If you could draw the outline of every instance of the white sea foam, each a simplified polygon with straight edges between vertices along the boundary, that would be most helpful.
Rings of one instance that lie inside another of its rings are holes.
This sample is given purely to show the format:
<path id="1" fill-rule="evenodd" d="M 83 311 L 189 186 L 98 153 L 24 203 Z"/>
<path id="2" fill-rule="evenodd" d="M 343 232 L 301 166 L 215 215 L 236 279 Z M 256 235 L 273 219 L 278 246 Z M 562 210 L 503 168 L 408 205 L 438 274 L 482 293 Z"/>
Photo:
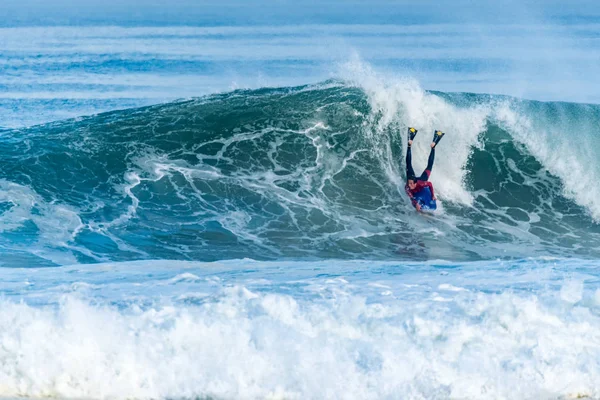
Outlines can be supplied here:
<path id="1" fill-rule="evenodd" d="M 377 119 L 374 135 L 382 135 L 383 130 L 394 124 L 401 130 L 402 143 L 406 144 L 406 127 L 416 127 L 420 132 L 413 144 L 413 166 L 418 175 L 425 168 L 434 130 L 442 130 L 448 134 L 436 149 L 436 157 L 431 180 L 442 199 L 465 204 L 471 204 L 473 195 L 465 188 L 464 181 L 466 173 L 465 167 L 473 146 L 479 146 L 479 135 L 485 130 L 487 118 L 490 112 L 489 107 L 475 104 L 468 108 L 458 108 L 436 95 L 425 91 L 414 79 L 386 75 L 376 71 L 368 64 L 356 57 L 354 61 L 342 64 L 340 75 L 363 89 L 367 95 L 373 112 Z M 398 163 L 404 166 L 404 160 L 393 160 L 389 147 L 381 156 L 384 166 L 393 180 L 400 184 L 400 178 L 394 174 L 395 167 Z"/>
<path id="2" fill-rule="evenodd" d="M 405 127 L 412 126 L 420 131 L 413 145 L 413 166 L 418 175 L 426 165 L 429 152 L 430 137 L 433 131 L 439 129 L 448 134 L 436 149 L 436 158 L 431 179 L 440 195 L 441 199 L 464 204 L 472 204 L 472 194 L 465 185 L 465 178 L 468 172 L 465 167 L 473 148 L 481 146 L 480 136 L 487 128 L 487 122 L 497 123 L 509 133 L 517 142 L 525 145 L 528 151 L 551 173 L 561 179 L 564 186 L 563 194 L 587 209 L 596 220 L 600 220 L 600 190 L 595 183 L 600 176 L 600 166 L 597 162 L 600 155 L 597 150 L 600 145 L 595 134 L 594 110 L 587 110 L 586 118 L 581 119 L 568 104 L 545 105 L 536 107 L 536 103 L 512 99 L 500 99 L 492 97 L 479 103 L 470 102 L 469 106 L 455 106 L 436 94 L 425 91 L 415 79 L 378 71 L 355 55 L 352 61 L 342 64 L 339 75 L 363 89 L 368 97 L 376 124 L 370 133 L 378 143 L 381 161 L 391 180 L 398 184 L 403 182 L 394 165 L 404 165 L 404 160 L 392 160 L 388 137 L 381 140 L 385 129 L 397 129 L 402 137 L 402 143 L 406 143 Z M 579 111 L 587 109 L 585 105 L 577 105 Z"/>
<path id="3" fill-rule="evenodd" d="M 0 394 L 4 396 L 43 396 L 79 398 L 185 398 L 205 396 L 220 398 L 393 398 L 400 392 L 407 398 L 516 398 L 545 398 L 571 394 L 600 395 L 599 335 L 600 321 L 587 309 L 576 309 L 574 317 L 540 304 L 537 299 L 506 294 L 498 296 L 480 294 L 471 298 L 445 299 L 459 309 L 453 314 L 448 314 L 445 306 L 437 305 L 437 296 L 407 308 L 400 303 L 391 305 L 366 304 L 360 296 L 350 296 L 321 304 L 301 303 L 292 296 L 254 293 L 240 286 L 222 291 L 219 301 L 196 308 L 161 307 L 143 311 L 98 307 L 67 296 L 57 310 L 32 308 L 22 304 L 3 302 L 0 317 L 2 332 L 1 339 Z"/>
<path id="4" fill-rule="evenodd" d="M 3 298 L 0 309 L 0 396 L 108 399 L 189 398 L 199 397 L 255 399 L 262 398 L 300 399 L 304 398 L 357 399 L 404 398 L 530 398 L 553 399 L 564 396 L 600 396 L 600 320 L 595 283 L 587 283 L 585 274 L 560 283 L 555 280 L 565 269 L 597 267 L 583 261 L 533 260 L 507 265 L 500 263 L 454 264 L 450 274 L 440 275 L 430 263 L 403 264 L 366 262 L 270 263 L 231 261 L 223 264 L 155 262 L 72 267 L 37 271 L 35 287 L 24 287 L 25 303 Z M 5 271 L 5 279 L 17 282 L 25 271 Z M 346 276 L 317 277 L 318 271 L 325 267 L 334 275 L 345 271 Z M 71 280 L 79 285 L 63 285 L 51 290 L 53 283 Z M 102 282 L 106 270 L 112 270 L 115 281 Z M 33 306 L 28 303 L 46 298 L 50 305 Z M 378 285 L 363 285 L 374 280 L 371 269 L 375 268 Z M 443 297 L 434 291 L 435 286 L 445 291 Z M 171 284 L 156 286 L 156 278 Z M 469 290 L 455 290 L 466 283 Z M 281 277 L 281 267 L 289 273 Z M 519 292 L 518 286 L 530 288 Z"/>
<path id="5" fill-rule="evenodd" d="M 0 179 L 0 202 L 5 203 L 7 208 L 0 216 L 0 233 L 4 233 L 16 231 L 34 231 L 29 235 L 36 238 L 35 243 L 29 243 L 25 235 L 22 243 L 13 243 L 9 246 L 18 249 L 28 249 L 38 256 L 59 264 L 76 263 L 76 259 L 68 250 L 71 246 L 70 242 L 84 226 L 76 209 L 68 206 L 45 201 L 42 197 L 26 186 Z M 63 251 L 55 250 L 62 247 Z"/>

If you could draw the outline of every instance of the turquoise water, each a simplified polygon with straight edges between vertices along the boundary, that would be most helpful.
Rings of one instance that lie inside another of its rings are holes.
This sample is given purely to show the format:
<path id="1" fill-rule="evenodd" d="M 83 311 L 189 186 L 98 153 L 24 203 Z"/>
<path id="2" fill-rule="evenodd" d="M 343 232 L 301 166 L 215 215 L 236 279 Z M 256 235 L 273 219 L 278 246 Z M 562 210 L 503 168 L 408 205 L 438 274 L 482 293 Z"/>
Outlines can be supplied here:
<path id="1" fill-rule="evenodd" d="M 0 36 L 0 396 L 118 399 L 264 398 L 395 399 L 600 397 L 599 278 L 600 227 L 598 130 L 598 20 L 591 2 L 583 13 L 552 4 L 542 14 L 531 8 L 513 18 L 494 5 L 476 19 L 464 4 L 436 8 L 426 2 L 405 12 L 385 2 L 343 10 L 334 2 L 317 9 L 298 4 L 293 19 L 284 19 L 285 4 L 244 18 L 248 5 L 225 17 L 218 8 L 177 2 L 160 23 L 158 4 L 130 14 L 127 3 L 105 2 L 106 15 L 89 4 L 61 13 L 27 0 L 35 11 L 28 14 L 15 2 L 8 5 Z M 438 128 L 448 133 L 439 145 L 431 178 L 440 204 L 435 217 L 416 215 L 404 193 L 404 155 L 408 125 L 420 129 L 412 151 L 416 171 L 425 167 L 432 132 Z"/>
<path id="2" fill-rule="evenodd" d="M 5 251 L 4 266 L 21 266 L 23 254 L 43 265 L 157 259 L 212 261 L 236 258 L 264 260 L 294 259 L 457 260 L 461 261 L 530 256 L 597 257 L 600 231 L 595 221 L 600 214 L 594 182 L 598 179 L 596 141 L 592 128 L 600 121 L 599 106 L 525 101 L 501 96 L 431 93 L 404 83 L 386 88 L 345 81 L 329 81 L 320 84 L 290 88 L 242 90 L 185 101 L 121 111 L 4 132 L 2 146 L 3 162 L 0 185 L 4 190 L 1 241 Z M 442 206 L 434 219 L 416 214 L 403 194 L 405 133 L 407 125 L 423 127 L 414 148 L 414 168 L 424 168 L 428 145 L 435 125 L 447 126 L 448 139 L 440 145 L 432 178 Z M 569 146 L 561 132 L 577 131 L 579 146 Z"/>

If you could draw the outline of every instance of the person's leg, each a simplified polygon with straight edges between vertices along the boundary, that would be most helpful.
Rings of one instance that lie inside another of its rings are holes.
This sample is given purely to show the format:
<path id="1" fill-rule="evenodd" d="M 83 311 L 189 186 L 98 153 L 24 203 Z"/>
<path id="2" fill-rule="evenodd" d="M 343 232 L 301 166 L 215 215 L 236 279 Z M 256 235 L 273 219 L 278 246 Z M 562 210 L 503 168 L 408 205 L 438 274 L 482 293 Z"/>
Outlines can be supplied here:
<path id="1" fill-rule="evenodd" d="M 428 160 L 428 163 L 426 168 L 419 179 L 425 181 L 427 181 L 431 173 L 433 166 L 435 155 L 435 148 L 433 147 L 432 146 Z"/>
<path id="2" fill-rule="evenodd" d="M 415 176 L 415 173 L 412 166 L 412 165 L 411 145 L 407 147 L 406 162 L 406 178 L 413 177 Z"/>

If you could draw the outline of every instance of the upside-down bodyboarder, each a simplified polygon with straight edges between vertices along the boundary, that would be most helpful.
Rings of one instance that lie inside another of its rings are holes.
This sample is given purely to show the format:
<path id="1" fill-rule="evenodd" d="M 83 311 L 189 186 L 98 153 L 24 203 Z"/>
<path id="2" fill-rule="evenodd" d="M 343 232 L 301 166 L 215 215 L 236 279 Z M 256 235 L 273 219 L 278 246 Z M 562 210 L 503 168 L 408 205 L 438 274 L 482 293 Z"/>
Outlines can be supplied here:
<path id="1" fill-rule="evenodd" d="M 444 135 L 442 131 L 435 131 L 431 147 L 428 163 L 426 168 L 420 177 L 416 177 L 412 164 L 411 146 L 414 138 L 418 131 L 414 128 L 408 128 L 408 143 L 406 159 L 406 173 L 407 181 L 405 189 L 413 205 L 417 211 L 429 211 L 437 209 L 436 199 L 432 183 L 428 181 L 433 166 L 435 155 L 435 147 Z"/>

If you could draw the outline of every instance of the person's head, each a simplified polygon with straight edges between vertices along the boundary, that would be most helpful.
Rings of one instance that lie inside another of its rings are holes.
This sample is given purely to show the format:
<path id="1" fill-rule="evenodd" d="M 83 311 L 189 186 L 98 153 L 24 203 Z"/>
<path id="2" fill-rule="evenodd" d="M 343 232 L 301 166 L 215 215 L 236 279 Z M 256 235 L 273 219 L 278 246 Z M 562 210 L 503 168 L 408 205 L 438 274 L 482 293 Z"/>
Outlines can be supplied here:
<path id="1" fill-rule="evenodd" d="M 416 186 L 416 178 L 413 176 L 412 176 L 408 178 L 407 183 L 410 190 L 414 190 Z"/>

